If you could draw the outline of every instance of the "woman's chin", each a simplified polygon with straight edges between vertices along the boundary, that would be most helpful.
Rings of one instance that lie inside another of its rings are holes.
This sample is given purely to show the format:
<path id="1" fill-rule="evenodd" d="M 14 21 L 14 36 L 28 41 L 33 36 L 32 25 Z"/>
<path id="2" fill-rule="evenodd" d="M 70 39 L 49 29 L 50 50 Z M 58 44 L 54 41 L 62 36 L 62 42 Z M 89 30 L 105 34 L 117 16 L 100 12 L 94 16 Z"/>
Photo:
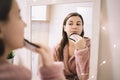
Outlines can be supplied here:
<path id="1" fill-rule="evenodd" d="M 23 48 L 25 46 L 18 46 L 14 48 L 14 50 L 17 49 Z"/>
<path id="2" fill-rule="evenodd" d="M 23 45 L 18 48 L 23 48 L 25 46 Z"/>
<path id="3" fill-rule="evenodd" d="M 19 45 L 14 48 L 16 49 L 23 48 L 24 46 L 24 44 L 19 44 Z"/>

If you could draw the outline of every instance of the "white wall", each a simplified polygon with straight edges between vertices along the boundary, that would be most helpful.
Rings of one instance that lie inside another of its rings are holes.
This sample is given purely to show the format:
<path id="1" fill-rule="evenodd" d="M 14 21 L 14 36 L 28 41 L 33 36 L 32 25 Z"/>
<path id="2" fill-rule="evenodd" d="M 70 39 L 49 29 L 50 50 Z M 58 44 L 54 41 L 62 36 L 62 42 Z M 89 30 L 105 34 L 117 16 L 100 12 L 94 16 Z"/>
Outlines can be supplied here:
<path id="1" fill-rule="evenodd" d="M 100 30 L 101 28 L 100 35 L 100 41 L 99 56 L 98 73 L 98 79 L 96 80 L 120 80 L 120 61 L 119 63 L 120 59 L 120 36 L 119 38 L 120 30 L 120 8 L 119 10 L 120 6 L 120 0 L 100 0 L 102 1 L 101 6 L 101 25 Z"/>

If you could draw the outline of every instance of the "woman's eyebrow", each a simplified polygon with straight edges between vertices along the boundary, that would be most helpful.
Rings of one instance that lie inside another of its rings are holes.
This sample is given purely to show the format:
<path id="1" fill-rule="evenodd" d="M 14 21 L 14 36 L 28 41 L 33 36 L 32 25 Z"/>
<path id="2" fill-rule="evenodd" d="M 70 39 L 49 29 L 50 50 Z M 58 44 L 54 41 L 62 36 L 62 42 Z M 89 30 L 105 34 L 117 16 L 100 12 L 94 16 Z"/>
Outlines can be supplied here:
<path id="1" fill-rule="evenodd" d="M 67 21 L 70 22 L 74 22 L 71 20 Z"/>
<path id="2" fill-rule="evenodd" d="M 83 21 L 76 21 L 80 23 Z"/>

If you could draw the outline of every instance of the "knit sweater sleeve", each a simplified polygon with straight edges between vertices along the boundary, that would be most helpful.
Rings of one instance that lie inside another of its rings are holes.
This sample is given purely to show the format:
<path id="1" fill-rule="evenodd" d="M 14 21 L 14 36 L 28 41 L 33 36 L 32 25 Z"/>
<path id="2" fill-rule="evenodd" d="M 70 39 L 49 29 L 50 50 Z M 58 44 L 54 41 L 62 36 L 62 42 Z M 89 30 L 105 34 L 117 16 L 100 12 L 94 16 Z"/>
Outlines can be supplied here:
<path id="1" fill-rule="evenodd" d="M 63 72 L 64 66 L 62 62 L 54 62 L 54 64 L 52 66 L 48 67 L 42 67 L 44 66 L 40 67 L 39 72 L 40 72 L 41 80 L 65 80 L 64 73 Z"/>
<path id="2" fill-rule="evenodd" d="M 90 43 L 88 43 L 86 47 L 83 49 L 77 50 L 76 49 L 74 53 L 75 55 L 75 59 L 76 67 L 76 71 L 79 78 L 80 80 L 81 78 L 81 76 L 86 76 L 87 78 L 83 80 L 87 80 L 87 79 L 89 75 L 89 69 L 90 55 Z"/>

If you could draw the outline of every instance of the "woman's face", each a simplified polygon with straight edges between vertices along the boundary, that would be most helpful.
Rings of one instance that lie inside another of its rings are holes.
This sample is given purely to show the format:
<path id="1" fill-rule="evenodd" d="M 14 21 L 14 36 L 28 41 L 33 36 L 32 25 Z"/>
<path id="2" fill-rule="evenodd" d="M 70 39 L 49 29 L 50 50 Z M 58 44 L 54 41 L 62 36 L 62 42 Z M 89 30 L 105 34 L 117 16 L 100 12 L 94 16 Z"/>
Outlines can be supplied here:
<path id="1" fill-rule="evenodd" d="M 5 45 L 6 47 L 12 50 L 18 48 L 20 48 L 24 46 L 24 41 L 23 43 L 24 37 L 24 29 L 26 25 L 23 21 L 20 16 L 20 10 L 16 1 L 17 0 L 13 0 L 12 2 L 12 6 L 9 14 L 8 21 L 3 24 L 2 29 L 3 41 L 4 39 Z"/>
<path id="2" fill-rule="evenodd" d="M 81 34 L 82 32 L 82 27 L 83 29 L 82 22 L 82 21 L 80 17 L 78 16 L 74 16 L 70 17 L 66 22 L 66 25 L 64 26 L 64 30 L 67 34 L 68 36 L 72 34 L 73 33 Z"/>

